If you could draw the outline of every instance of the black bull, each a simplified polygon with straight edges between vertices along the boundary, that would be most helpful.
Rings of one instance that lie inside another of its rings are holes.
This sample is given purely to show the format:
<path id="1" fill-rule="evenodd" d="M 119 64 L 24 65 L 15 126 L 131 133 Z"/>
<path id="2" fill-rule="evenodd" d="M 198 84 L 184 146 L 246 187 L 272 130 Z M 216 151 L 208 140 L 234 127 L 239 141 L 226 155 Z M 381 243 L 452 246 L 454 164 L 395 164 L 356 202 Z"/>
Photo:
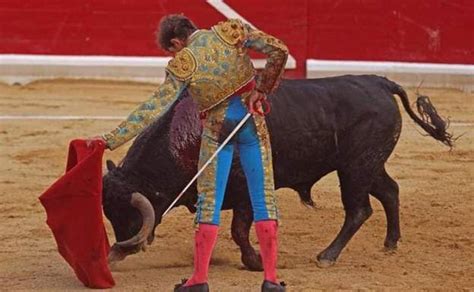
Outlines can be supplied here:
<path id="1" fill-rule="evenodd" d="M 338 77 L 307 80 L 284 80 L 276 93 L 271 96 L 272 112 L 266 117 L 271 138 L 275 182 L 276 188 L 288 187 L 295 190 L 304 204 L 313 206 L 310 190 L 317 181 L 330 172 L 337 171 L 345 213 L 345 219 L 341 230 L 332 243 L 317 256 L 319 263 L 327 265 L 334 263 L 342 250 L 372 212 L 369 200 L 369 194 L 380 201 L 385 211 L 387 222 L 387 230 L 384 246 L 394 250 L 400 237 L 398 184 L 386 173 L 384 165 L 397 143 L 401 130 L 401 115 L 393 94 L 399 95 L 405 109 L 411 118 L 433 137 L 451 146 L 451 135 L 446 132 L 446 124 L 438 115 L 427 97 L 420 96 L 417 101 L 419 116 L 411 110 L 406 93 L 399 85 L 385 78 L 374 76 L 342 76 Z M 197 171 L 201 129 L 197 108 L 188 96 L 178 100 L 165 115 L 139 135 L 118 167 L 108 160 L 108 172 L 103 179 L 103 204 L 105 214 L 112 224 L 117 241 L 108 258 L 112 261 L 123 259 L 126 255 L 137 252 L 153 241 L 155 228 L 161 221 L 163 213 Z M 235 157 L 222 209 L 233 209 L 232 236 L 241 249 L 243 263 L 251 270 L 261 270 L 260 258 L 249 242 L 249 231 L 253 219 L 245 178 L 237 158 Z M 196 184 L 177 202 L 194 212 L 197 195 Z"/>

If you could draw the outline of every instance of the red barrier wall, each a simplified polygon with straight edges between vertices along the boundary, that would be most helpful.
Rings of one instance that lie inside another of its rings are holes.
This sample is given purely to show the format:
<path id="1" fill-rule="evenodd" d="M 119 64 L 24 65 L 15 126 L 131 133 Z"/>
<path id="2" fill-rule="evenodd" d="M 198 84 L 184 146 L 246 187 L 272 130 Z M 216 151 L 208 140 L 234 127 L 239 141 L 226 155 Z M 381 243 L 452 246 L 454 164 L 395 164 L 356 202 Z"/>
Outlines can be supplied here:
<path id="1" fill-rule="evenodd" d="M 304 64 L 306 59 L 413 61 L 420 62 L 474 64 L 474 0 L 353 0 L 349 1 L 317 0 L 226 0 L 227 4 L 254 25 L 284 40 L 289 45 L 292 55 L 297 59 L 297 70 L 288 73 L 292 76 L 303 76 L 305 72 Z M 165 55 L 157 49 L 154 40 L 154 31 L 161 16 L 170 13 L 183 12 L 195 21 L 198 26 L 208 27 L 226 17 L 205 1 L 174 0 L 170 1 L 146 0 L 97 0 L 0 0 L 0 53 L 27 54 L 149 56 Z"/>
<path id="2" fill-rule="evenodd" d="M 474 64 L 474 0 L 370 0 L 346 1 L 318 0 L 318 6 L 323 9 L 313 9 L 308 15 L 309 28 L 308 33 L 308 56 L 315 58 L 341 60 L 407 61 L 420 62 Z"/>
<path id="3" fill-rule="evenodd" d="M 89 0 L 0 0 L 0 53 L 45 54 L 74 55 L 109 55 L 132 56 L 145 56 L 164 55 L 157 48 L 154 42 L 154 32 L 161 17 L 169 13 L 182 12 L 193 17 L 197 25 L 207 27 L 218 21 L 227 19 L 206 3 L 199 1 L 200 5 L 189 5 L 190 1 L 182 0 L 165 1 L 149 0 L 103 0 L 99 1 Z"/>

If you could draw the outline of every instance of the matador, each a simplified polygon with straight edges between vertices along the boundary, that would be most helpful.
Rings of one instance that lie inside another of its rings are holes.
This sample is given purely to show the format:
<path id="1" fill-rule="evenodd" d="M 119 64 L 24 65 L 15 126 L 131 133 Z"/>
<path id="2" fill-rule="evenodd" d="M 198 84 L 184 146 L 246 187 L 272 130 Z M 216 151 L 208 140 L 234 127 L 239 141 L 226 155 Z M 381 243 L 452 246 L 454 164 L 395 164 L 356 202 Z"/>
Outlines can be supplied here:
<path id="1" fill-rule="evenodd" d="M 203 120 L 203 129 L 199 160 L 199 169 L 217 149 L 226 137 L 249 111 L 253 114 L 205 170 L 197 180 L 198 190 L 194 259 L 194 271 L 192 277 L 175 286 L 175 291 L 209 291 L 208 280 L 208 271 L 212 251 L 216 243 L 221 209 L 231 166 L 234 149 L 238 149 L 243 170 L 247 179 L 256 231 L 259 242 L 264 270 L 264 280 L 261 287 L 262 291 L 285 291 L 284 283 L 278 283 L 276 273 L 278 212 L 276 203 L 270 140 L 264 116 L 259 114 L 262 110 L 262 103 L 277 87 L 284 70 L 288 55 L 287 46 L 280 40 L 259 30 L 253 28 L 240 20 L 232 19 L 221 22 L 209 29 L 197 29 L 193 22 L 183 15 L 168 15 L 161 19 L 157 35 L 157 41 L 162 48 L 174 55 L 166 68 L 166 77 L 164 81 L 147 101 L 143 103 L 112 131 L 101 136 L 112 151 L 134 137 L 155 120 L 160 118 L 181 94 L 186 89 L 197 104 Z M 258 75 L 249 56 L 250 49 L 266 55 L 266 66 Z"/>

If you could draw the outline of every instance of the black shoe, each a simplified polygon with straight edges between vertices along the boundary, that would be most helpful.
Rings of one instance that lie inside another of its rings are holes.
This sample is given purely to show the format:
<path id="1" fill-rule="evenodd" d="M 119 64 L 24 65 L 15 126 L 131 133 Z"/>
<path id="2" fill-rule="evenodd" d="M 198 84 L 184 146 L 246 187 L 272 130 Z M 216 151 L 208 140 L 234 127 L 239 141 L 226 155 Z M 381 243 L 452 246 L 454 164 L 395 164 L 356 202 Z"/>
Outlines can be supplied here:
<path id="1" fill-rule="evenodd" d="M 262 285 L 261 290 L 263 292 L 285 292 L 286 290 L 286 285 L 284 282 L 280 282 L 280 284 L 275 283 L 265 280 Z"/>
<path id="2" fill-rule="evenodd" d="M 189 286 L 184 286 L 187 281 L 187 279 L 182 279 L 182 281 L 180 284 L 176 284 L 174 290 L 174 292 L 209 292 L 209 287 L 207 283 L 197 284 Z"/>

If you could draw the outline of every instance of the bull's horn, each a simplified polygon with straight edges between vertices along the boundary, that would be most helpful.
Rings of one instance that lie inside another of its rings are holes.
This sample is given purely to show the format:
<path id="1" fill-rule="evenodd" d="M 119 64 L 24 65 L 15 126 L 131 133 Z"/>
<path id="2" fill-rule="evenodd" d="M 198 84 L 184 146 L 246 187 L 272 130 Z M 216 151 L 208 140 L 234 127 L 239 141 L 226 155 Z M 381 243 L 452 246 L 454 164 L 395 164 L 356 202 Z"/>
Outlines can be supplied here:
<path id="1" fill-rule="evenodd" d="M 148 199 L 140 193 L 136 192 L 131 195 L 131 205 L 138 209 L 141 212 L 143 224 L 140 230 L 136 235 L 129 239 L 124 241 L 115 243 L 118 247 L 130 247 L 135 246 L 139 244 L 143 244 L 147 239 L 154 227 L 155 219 L 155 213 L 153 207 Z"/>

